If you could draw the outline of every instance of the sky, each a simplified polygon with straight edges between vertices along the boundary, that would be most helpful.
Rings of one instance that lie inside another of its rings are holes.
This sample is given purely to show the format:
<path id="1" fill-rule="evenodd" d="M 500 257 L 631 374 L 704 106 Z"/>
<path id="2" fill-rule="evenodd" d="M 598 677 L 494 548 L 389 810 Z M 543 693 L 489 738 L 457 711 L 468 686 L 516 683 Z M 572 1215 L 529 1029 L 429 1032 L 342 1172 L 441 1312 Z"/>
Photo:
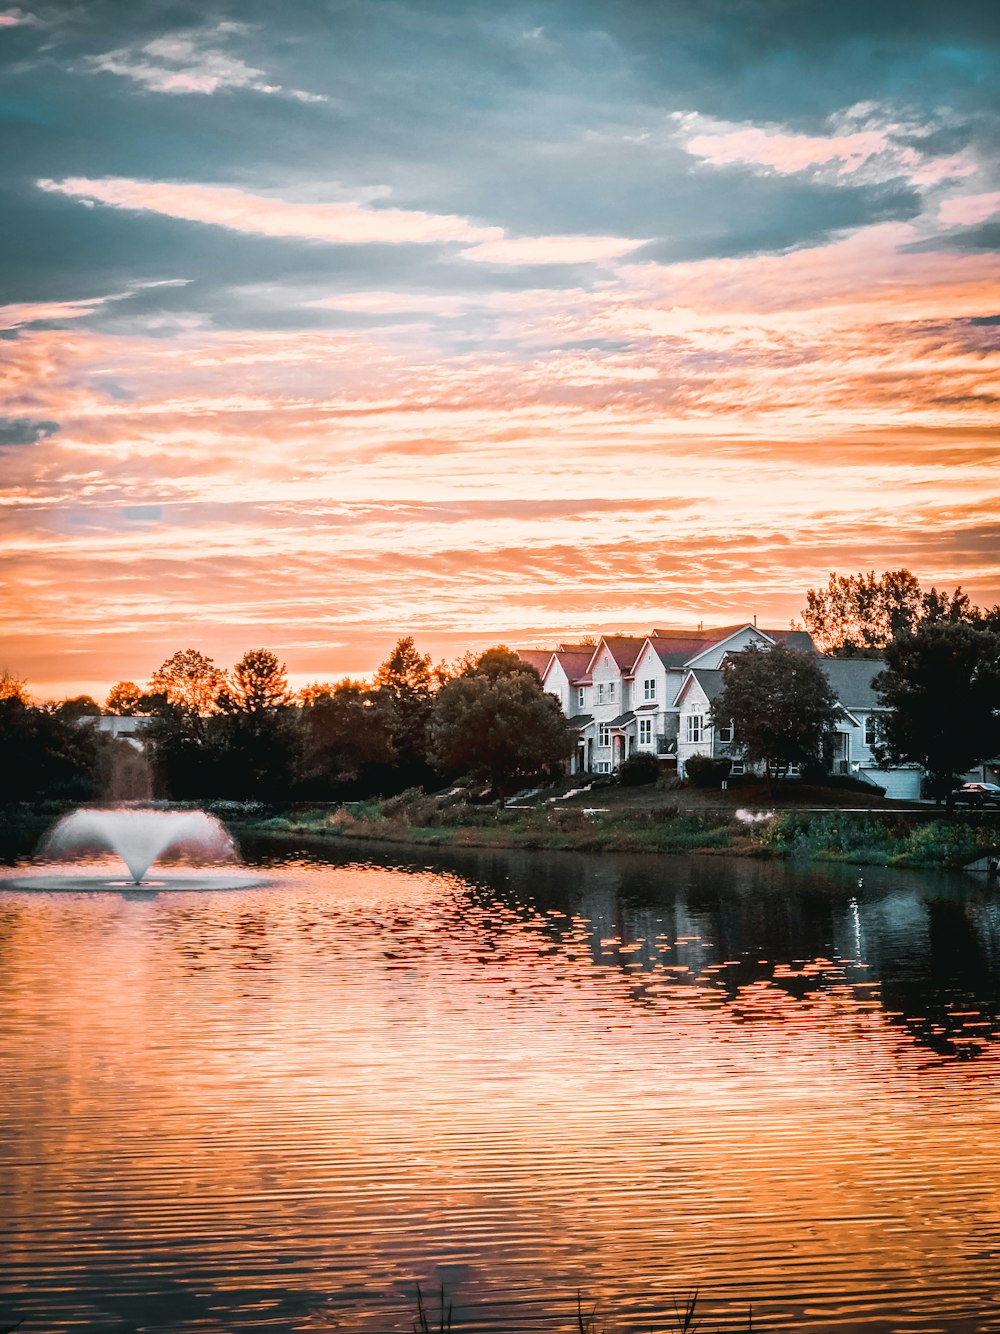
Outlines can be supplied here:
<path id="1" fill-rule="evenodd" d="M 371 672 L 404 634 L 437 659 L 498 642 L 541 646 L 593 632 L 750 620 L 786 626 L 830 573 L 909 567 L 926 586 L 961 586 L 982 606 L 1000 601 L 997 427 L 1000 302 L 1000 8 L 990 0 L 700 0 L 333 0 L 26 3 L 0 10 L 0 662 L 43 698 L 147 679 L 177 648 L 196 647 L 226 667 L 252 646 L 275 650 L 296 684 Z"/>

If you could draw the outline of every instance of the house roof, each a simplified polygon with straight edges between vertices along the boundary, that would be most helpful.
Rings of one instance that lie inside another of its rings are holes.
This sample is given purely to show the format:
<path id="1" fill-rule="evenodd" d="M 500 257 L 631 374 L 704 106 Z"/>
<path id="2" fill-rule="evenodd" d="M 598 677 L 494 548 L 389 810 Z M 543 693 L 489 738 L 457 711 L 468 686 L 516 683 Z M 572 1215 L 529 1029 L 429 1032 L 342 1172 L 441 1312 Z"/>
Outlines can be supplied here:
<path id="1" fill-rule="evenodd" d="M 648 641 L 664 666 L 668 668 L 681 668 L 691 658 L 711 645 L 704 638 L 693 634 L 689 636 L 678 633 L 665 636 L 654 631 Z"/>
<path id="2" fill-rule="evenodd" d="M 764 628 L 762 632 L 775 641 L 802 652 L 819 653 L 810 634 L 803 630 L 794 630 L 790 629 L 782 630 Z"/>
<path id="3" fill-rule="evenodd" d="M 598 648 L 594 650 L 593 659 L 596 660 L 601 647 L 607 647 L 619 668 L 626 674 L 630 674 L 641 651 L 646 642 L 646 636 L 621 636 L 614 635 L 602 637 Z"/>
<path id="4" fill-rule="evenodd" d="M 674 704 L 678 706 L 693 681 L 697 682 L 710 703 L 720 694 L 724 684 L 724 672 L 720 669 L 697 668 L 688 670 L 678 691 Z"/>
<path id="5" fill-rule="evenodd" d="M 553 655 L 550 649 L 518 649 L 514 651 L 520 659 L 526 663 L 536 668 L 540 675 L 544 675 Z"/>
<path id="6" fill-rule="evenodd" d="M 873 678 L 885 668 L 885 662 L 881 659 L 855 659 L 821 658 L 821 665 L 839 702 L 846 708 L 863 710 L 882 707 L 872 685 Z"/>
<path id="7" fill-rule="evenodd" d="M 635 715 L 633 711 L 627 711 L 613 719 L 606 725 L 611 728 L 622 728 L 630 722 L 634 721 Z"/>
<path id="8" fill-rule="evenodd" d="M 555 654 L 571 684 L 582 684 L 589 683 L 590 677 L 588 670 L 590 662 L 594 652 L 593 646 L 575 646 L 556 650 Z"/>
<path id="9" fill-rule="evenodd" d="M 593 723 L 593 714 L 576 714 L 568 719 L 569 724 L 582 730 L 587 726 Z"/>

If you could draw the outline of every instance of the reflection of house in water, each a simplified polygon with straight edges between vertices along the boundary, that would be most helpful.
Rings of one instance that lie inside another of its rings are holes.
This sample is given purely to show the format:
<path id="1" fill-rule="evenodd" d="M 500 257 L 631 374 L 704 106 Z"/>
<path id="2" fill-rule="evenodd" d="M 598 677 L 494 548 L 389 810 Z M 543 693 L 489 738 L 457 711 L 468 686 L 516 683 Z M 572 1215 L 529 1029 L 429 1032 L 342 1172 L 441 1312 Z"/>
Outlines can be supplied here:
<path id="1" fill-rule="evenodd" d="M 879 1013 L 880 1022 L 899 1030 L 902 1046 L 918 1045 L 951 1059 L 967 1059 L 996 1050 L 1000 1039 L 1000 901 L 975 881 L 958 875 L 865 871 L 860 886 L 855 868 L 814 867 L 804 870 L 747 860 L 517 854 L 507 857 L 470 852 L 454 858 L 454 867 L 511 908 L 530 900 L 532 920 L 549 945 L 537 966 L 546 973 L 553 966 L 552 947 L 560 953 L 559 970 L 587 966 L 593 978 L 625 986 L 629 999 L 646 1009 L 688 1004 L 738 1010 L 746 1021 L 745 1001 L 752 996 L 758 1020 L 795 1017 L 796 1008 L 767 1009 L 766 994 L 808 1007 L 823 998 L 842 1015 Z M 499 964 L 514 956 L 524 962 L 517 925 L 491 913 L 490 948 Z"/>

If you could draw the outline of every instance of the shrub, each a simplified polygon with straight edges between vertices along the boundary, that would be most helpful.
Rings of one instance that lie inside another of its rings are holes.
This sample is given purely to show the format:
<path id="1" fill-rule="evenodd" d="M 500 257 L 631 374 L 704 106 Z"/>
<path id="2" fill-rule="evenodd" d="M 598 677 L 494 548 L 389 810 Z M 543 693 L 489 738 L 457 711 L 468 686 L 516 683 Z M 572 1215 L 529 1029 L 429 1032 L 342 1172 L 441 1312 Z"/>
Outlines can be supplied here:
<path id="1" fill-rule="evenodd" d="M 629 756 L 621 765 L 618 770 L 618 782 L 624 786 L 639 786 L 648 785 L 656 782 L 659 776 L 659 765 L 654 755 L 647 752 L 639 751 Z"/>
<path id="2" fill-rule="evenodd" d="M 716 759 L 706 756 L 693 756 L 685 762 L 685 776 L 692 785 L 700 788 L 721 787 L 722 782 L 728 779 L 733 762 L 728 759 Z"/>

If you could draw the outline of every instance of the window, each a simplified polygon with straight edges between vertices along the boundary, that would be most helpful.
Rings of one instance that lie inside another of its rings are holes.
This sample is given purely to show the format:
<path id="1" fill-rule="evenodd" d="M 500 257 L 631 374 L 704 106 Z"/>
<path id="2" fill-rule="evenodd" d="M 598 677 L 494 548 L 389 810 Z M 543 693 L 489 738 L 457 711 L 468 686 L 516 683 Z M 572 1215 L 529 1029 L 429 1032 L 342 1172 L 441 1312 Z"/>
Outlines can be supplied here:
<path id="1" fill-rule="evenodd" d="M 595 771 L 599 773 L 609 773 L 611 770 L 610 762 L 604 761 L 595 763 Z"/>
<path id="2" fill-rule="evenodd" d="M 582 709 L 585 705 L 585 687 L 579 687 L 577 691 L 577 699 L 578 707 Z"/>
<path id="3" fill-rule="evenodd" d="M 733 761 L 731 768 L 731 775 L 741 775 L 745 773 L 745 766 L 743 762 L 739 761 Z"/>
<path id="4" fill-rule="evenodd" d="M 645 679 L 643 682 L 643 697 L 645 701 L 655 700 L 656 696 L 656 683 L 655 679 Z"/>
<path id="5" fill-rule="evenodd" d="M 598 745 L 601 747 L 608 747 L 610 744 L 610 727 L 606 724 L 601 724 L 599 728 L 598 739 Z"/>
<path id="6" fill-rule="evenodd" d="M 878 718 L 874 715 L 869 715 L 865 718 L 864 725 L 864 744 L 869 747 L 875 745 L 878 739 Z"/>
<path id="7" fill-rule="evenodd" d="M 597 699 L 599 703 L 604 702 L 605 696 L 605 683 L 601 682 L 597 684 Z"/>
<path id="8" fill-rule="evenodd" d="M 686 739 L 688 743 L 696 743 L 701 742 L 704 738 L 704 715 L 688 714 L 686 720 Z"/>
<path id="9" fill-rule="evenodd" d="M 607 697 L 609 701 L 613 701 L 615 697 L 615 683 L 610 681 L 607 685 Z"/>
<path id="10" fill-rule="evenodd" d="M 640 719 L 638 729 L 638 741 L 640 745 L 652 743 L 652 719 Z"/>
<path id="11" fill-rule="evenodd" d="M 727 744 L 732 742 L 734 734 L 732 722 L 724 725 L 720 725 L 718 729 L 718 739 L 720 743 Z"/>

